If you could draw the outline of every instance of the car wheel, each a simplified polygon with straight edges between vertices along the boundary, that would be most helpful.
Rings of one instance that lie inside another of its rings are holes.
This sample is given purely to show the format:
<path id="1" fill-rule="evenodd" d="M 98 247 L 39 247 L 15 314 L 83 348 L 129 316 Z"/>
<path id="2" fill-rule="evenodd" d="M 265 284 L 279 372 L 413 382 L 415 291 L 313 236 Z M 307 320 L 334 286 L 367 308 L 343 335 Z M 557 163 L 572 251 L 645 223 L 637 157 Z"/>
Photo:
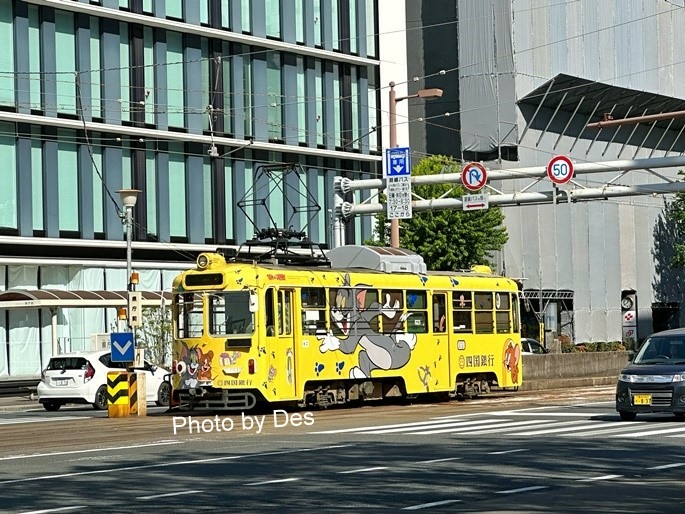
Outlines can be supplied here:
<path id="1" fill-rule="evenodd" d="M 59 410 L 62 404 L 58 402 L 50 401 L 46 402 L 44 402 L 43 405 L 44 409 L 48 411 L 55 411 Z"/>
<path id="2" fill-rule="evenodd" d="M 626 421 L 633 421 L 636 419 L 637 413 L 633 412 L 621 411 L 619 413 L 621 420 Z"/>
<path id="3" fill-rule="evenodd" d="M 160 386 L 158 390 L 157 396 L 156 405 L 166 407 L 170 405 L 171 387 L 169 382 L 163 382 Z"/>
<path id="4" fill-rule="evenodd" d="M 105 385 L 101 385 L 98 389 L 95 396 L 95 400 L 93 404 L 94 409 L 98 410 L 102 410 L 107 409 L 107 389 Z"/>

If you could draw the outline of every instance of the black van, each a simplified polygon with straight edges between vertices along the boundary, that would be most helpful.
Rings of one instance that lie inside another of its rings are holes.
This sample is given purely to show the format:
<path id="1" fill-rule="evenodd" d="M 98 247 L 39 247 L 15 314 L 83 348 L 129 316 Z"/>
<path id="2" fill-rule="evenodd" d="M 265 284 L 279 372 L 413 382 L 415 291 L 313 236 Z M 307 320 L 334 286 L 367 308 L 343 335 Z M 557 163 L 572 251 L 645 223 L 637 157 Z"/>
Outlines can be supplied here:
<path id="1" fill-rule="evenodd" d="M 685 327 L 656 333 L 647 338 L 628 366 L 620 372 L 616 393 L 616 408 L 622 420 L 633 421 L 639 413 L 670 412 L 680 417 L 685 416 Z"/>

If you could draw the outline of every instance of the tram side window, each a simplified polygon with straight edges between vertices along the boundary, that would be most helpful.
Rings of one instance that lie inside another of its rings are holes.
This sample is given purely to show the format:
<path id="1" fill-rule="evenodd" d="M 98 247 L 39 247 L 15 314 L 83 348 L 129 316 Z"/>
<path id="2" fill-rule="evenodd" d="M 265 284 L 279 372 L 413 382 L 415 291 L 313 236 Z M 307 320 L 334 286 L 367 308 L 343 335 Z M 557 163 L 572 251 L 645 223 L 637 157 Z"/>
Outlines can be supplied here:
<path id="1" fill-rule="evenodd" d="M 203 312 L 202 299 L 198 294 L 197 296 L 193 293 L 187 293 L 176 296 L 176 300 L 177 306 L 176 310 L 177 316 L 176 322 L 178 338 L 195 338 L 203 336 Z"/>
<path id="2" fill-rule="evenodd" d="M 495 304 L 496 310 L 495 315 L 496 329 L 497 333 L 509 333 L 511 330 L 511 322 L 510 297 L 508 293 L 503 293 L 495 292 Z"/>
<path id="3" fill-rule="evenodd" d="M 369 330 L 377 332 L 379 311 L 378 291 L 374 289 L 336 288 L 329 291 L 330 312 L 331 320 L 331 329 L 334 335 L 347 335 L 361 333 L 368 333 Z"/>
<path id="4" fill-rule="evenodd" d="M 292 291 L 288 290 L 278 290 L 278 335 L 292 335 Z"/>
<path id="5" fill-rule="evenodd" d="M 432 300 L 433 308 L 432 316 L 433 324 L 433 333 L 445 333 L 447 330 L 446 307 L 446 300 L 444 292 L 439 294 L 433 294 Z"/>
<path id="6" fill-rule="evenodd" d="M 274 288 L 267 288 L 265 295 L 265 316 L 266 336 L 270 337 L 275 336 L 275 325 L 276 327 L 274 304 Z"/>
<path id="7" fill-rule="evenodd" d="M 426 291 L 407 291 L 406 298 L 408 316 L 407 321 L 407 331 L 411 333 L 428 333 L 428 316 L 427 295 Z"/>
<path id="8" fill-rule="evenodd" d="M 476 292 L 474 295 L 475 319 L 476 334 L 492 333 L 494 332 L 493 315 L 493 293 L 489 292 Z"/>
<path id="9" fill-rule="evenodd" d="M 453 319 L 453 331 L 456 333 L 473 333 L 472 318 L 472 292 L 458 292 L 454 291 L 452 299 Z"/>
<path id="10" fill-rule="evenodd" d="M 382 328 L 382 333 L 406 332 L 406 322 L 401 319 L 404 312 L 404 302 L 403 304 L 404 295 L 402 290 L 395 290 L 385 289 L 381 291 L 381 318 Z"/>
<path id="11" fill-rule="evenodd" d="M 326 331 L 326 292 L 325 288 L 302 288 L 301 293 L 302 317 L 302 327 L 303 333 L 312 335 L 317 333 L 317 331 Z"/>
<path id="12" fill-rule="evenodd" d="M 519 297 L 515 294 L 511 294 L 512 313 L 513 321 L 513 332 L 518 333 L 520 332 L 520 310 Z"/>

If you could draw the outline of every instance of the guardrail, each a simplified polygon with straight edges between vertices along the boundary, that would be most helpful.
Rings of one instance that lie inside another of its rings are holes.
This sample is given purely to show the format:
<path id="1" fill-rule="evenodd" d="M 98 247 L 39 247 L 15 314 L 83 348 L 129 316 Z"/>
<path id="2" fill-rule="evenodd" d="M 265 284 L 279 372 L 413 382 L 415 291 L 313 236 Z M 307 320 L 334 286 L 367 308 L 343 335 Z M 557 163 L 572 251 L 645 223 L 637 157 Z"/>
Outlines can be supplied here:
<path id="1" fill-rule="evenodd" d="M 0 396 L 18 396 L 35 394 L 40 379 L 23 379 L 13 380 L 10 379 L 6 380 L 0 380 Z"/>

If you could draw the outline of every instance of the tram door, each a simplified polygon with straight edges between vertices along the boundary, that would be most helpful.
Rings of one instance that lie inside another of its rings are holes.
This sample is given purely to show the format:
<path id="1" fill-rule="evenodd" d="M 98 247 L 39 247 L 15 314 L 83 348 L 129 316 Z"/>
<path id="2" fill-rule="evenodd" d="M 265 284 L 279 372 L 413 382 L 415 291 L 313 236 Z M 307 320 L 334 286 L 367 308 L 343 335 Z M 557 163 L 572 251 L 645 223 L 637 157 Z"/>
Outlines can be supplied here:
<path id="1" fill-rule="evenodd" d="M 266 383 L 266 387 L 270 394 L 280 400 L 293 399 L 295 395 L 295 354 L 293 316 L 293 301 L 294 291 L 290 289 L 283 289 L 269 288 L 266 293 L 267 315 L 266 350 L 268 357 L 269 366 Z"/>
<path id="2" fill-rule="evenodd" d="M 434 292 L 432 295 L 432 325 L 433 339 L 436 344 L 436 349 L 447 349 L 443 359 L 437 363 L 434 372 L 442 387 L 451 380 L 453 376 L 449 368 L 451 360 L 449 353 L 448 323 L 447 308 L 447 292 Z"/>

